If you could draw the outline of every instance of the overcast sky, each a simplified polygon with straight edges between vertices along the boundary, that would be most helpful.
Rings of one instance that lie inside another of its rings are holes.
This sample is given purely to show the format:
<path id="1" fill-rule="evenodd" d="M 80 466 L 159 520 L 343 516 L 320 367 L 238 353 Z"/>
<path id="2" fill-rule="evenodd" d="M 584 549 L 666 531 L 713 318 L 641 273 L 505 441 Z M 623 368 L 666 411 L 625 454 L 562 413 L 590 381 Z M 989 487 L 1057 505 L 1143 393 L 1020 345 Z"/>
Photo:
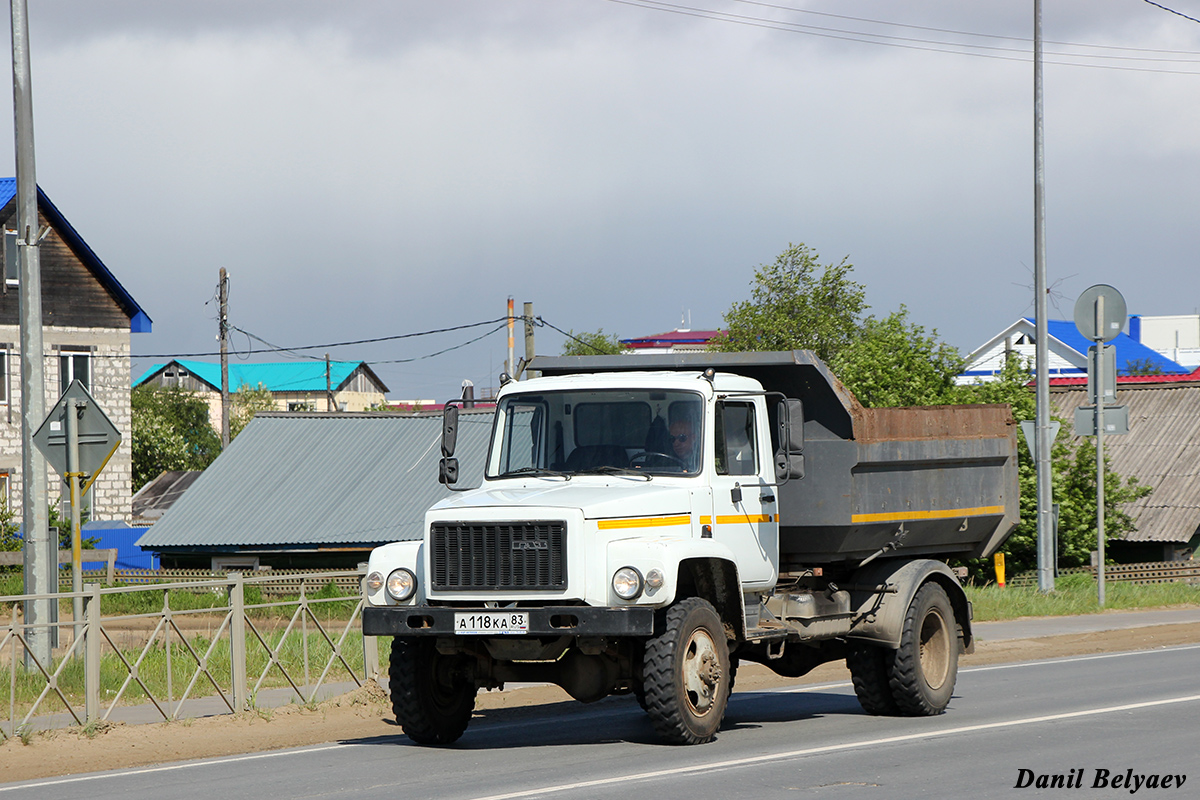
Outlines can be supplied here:
<path id="1" fill-rule="evenodd" d="M 193 0 L 29 0 L 38 183 L 155 322 L 153 333 L 133 335 L 134 354 L 215 352 L 217 271 L 231 272 L 230 323 L 275 344 L 292 347 L 406 334 L 500 318 L 508 295 L 559 328 L 639 336 L 673 329 L 687 313 L 693 328 L 718 327 L 732 302 L 748 298 L 754 270 L 793 242 L 806 242 L 828 262 L 848 257 L 876 315 L 908 305 L 913 319 L 968 352 L 1033 308 L 1032 1 L 778 0 L 774 3 L 686 0 L 669 7 L 637 0 Z M 1200 308 L 1200 24 L 1141 0 L 1044 0 L 1048 272 L 1058 303 L 1051 316 L 1070 319 L 1075 297 L 1094 282 L 1116 285 L 1134 315 L 1193 314 Z M 397 399 L 455 397 L 464 378 L 492 386 L 506 356 L 503 331 L 448 354 L 401 364 L 485 334 L 489 327 L 330 351 L 334 358 L 370 361 Z M 538 352 L 559 353 L 564 337 L 540 327 Z M 1168 0 L 1162 4 L 1200 19 L 1200 0 Z M 12 151 L 11 125 L 2 127 L 0 145 Z"/>

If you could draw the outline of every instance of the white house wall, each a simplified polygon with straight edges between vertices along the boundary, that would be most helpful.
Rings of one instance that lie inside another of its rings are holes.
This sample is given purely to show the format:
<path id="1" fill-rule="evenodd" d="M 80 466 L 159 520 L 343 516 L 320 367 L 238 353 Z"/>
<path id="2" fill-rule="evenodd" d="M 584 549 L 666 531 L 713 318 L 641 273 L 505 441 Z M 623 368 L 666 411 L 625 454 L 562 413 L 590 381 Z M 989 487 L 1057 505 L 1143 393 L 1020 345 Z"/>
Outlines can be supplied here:
<path id="1" fill-rule="evenodd" d="M 123 437 L 119 447 L 92 486 L 91 519 L 130 521 L 131 508 L 131 480 L 130 335 L 129 330 L 93 329 L 49 326 L 44 328 L 43 337 L 46 356 L 44 363 L 45 406 L 48 413 L 60 396 L 60 353 L 62 349 L 88 351 L 90 376 L 89 391 Z M 21 398 L 19 331 L 18 326 L 0 326 L 0 342 L 7 343 L 5 373 L 7 403 L 0 403 L 0 471 L 7 473 L 9 486 L 8 502 L 19 518 L 22 500 L 20 408 Z M 63 495 L 63 485 L 58 475 L 48 468 L 48 497 L 52 503 Z M 60 508 L 65 514 L 69 504 L 69 496 L 64 496 Z"/>
<path id="2" fill-rule="evenodd" d="M 1032 334 L 1028 335 L 1029 343 L 1008 345 L 1005 340 L 1014 340 L 1023 335 L 1025 331 L 1016 331 L 1005 337 L 1000 337 L 972 355 L 970 361 L 963 373 L 955 378 L 959 385 L 991 381 L 1003 369 L 1007 352 L 1011 351 L 1021 357 L 1032 373 L 1036 355 L 1036 347 Z M 1049 369 L 1051 377 L 1072 376 L 1086 373 L 1086 356 L 1082 356 L 1072 349 L 1050 337 L 1049 348 Z"/>

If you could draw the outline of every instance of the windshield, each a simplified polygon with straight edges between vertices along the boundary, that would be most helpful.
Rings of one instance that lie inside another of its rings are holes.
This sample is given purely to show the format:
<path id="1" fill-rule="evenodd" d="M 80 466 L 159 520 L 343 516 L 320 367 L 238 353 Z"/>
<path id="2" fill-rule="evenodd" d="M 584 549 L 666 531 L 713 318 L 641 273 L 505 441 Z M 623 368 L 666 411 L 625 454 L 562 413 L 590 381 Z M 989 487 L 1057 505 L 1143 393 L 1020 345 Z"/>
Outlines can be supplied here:
<path id="1" fill-rule="evenodd" d="M 586 474 L 693 475 L 699 472 L 702 454 L 702 399 L 700 393 L 681 391 L 616 389 L 608 390 L 568 391 L 509 395 L 498 405 L 496 427 L 487 473 L 489 478 L 535 475 L 566 476 Z"/>

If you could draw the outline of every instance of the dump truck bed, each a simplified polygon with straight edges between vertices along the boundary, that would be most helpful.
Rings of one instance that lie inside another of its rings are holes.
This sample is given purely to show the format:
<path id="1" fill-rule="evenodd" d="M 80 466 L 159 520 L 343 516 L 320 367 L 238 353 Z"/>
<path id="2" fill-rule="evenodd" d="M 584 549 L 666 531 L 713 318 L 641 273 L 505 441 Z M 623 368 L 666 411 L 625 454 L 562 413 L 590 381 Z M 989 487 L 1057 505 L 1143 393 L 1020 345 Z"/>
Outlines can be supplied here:
<path id="1" fill-rule="evenodd" d="M 778 487 L 781 569 L 893 556 L 983 557 L 998 550 L 1019 519 L 1016 427 L 1007 404 L 864 409 L 821 360 L 808 350 L 764 353 L 683 353 L 648 355 L 535 358 L 529 367 L 548 375 L 612 372 L 713 369 L 754 378 L 767 390 L 804 402 L 804 478 L 788 480 Z"/>

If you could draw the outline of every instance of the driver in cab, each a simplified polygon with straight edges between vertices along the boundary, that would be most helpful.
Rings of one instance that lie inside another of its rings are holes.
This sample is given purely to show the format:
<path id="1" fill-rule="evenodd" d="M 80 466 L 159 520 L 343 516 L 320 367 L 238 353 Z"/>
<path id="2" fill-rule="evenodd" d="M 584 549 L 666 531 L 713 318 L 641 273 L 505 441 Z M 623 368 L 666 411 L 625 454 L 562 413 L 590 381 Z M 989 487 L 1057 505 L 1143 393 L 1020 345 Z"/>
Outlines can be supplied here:
<path id="1" fill-rule="evenodd" d="M 697 468 L 697 457 L 695 429 L 691 420 L 687 418 L 679 418 L 672 422 L 669 428 L 671 444 L 674 455 L 684 466 L 688 472 L 695 472 Z"/>

